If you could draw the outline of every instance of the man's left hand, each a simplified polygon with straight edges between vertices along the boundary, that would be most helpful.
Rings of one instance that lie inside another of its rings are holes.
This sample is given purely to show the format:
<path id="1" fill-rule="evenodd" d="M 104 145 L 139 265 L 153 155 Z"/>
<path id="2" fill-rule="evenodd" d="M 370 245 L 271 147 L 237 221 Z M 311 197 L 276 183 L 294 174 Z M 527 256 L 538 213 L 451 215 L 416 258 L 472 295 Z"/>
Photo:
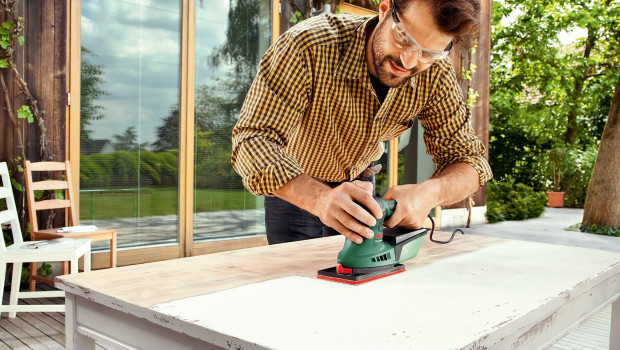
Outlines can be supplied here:
<path id="1" fill-rule="evenodd" d="M 421 227 L 431 209 L 435 207 L 436 200 L 431 186 L 425 186 L 421 184 L 412 184 L 396 186 L 392 187 L 384 194 L 383 199 L 395 199 L 397 203 L 396 210 L 383 224 L 389 228 L 397 226 L 407 228 L 416 229 Z"/>
<path id="2" fill-rule="evenodd" d="M 417 184 L 412 184 L 396 186 L 389 189 L 383 196 L 384 200 L 394 198 L 397 202 L 396 210 L 390 218 L 384 222 L 385 227 L 403 226 L 401 227 L 417 229 L 422 226 L 430 210 L 437 206 L 450 204 L 462 200 L 476 191 L 479 187 L 478 174 L 476 170 L 470 165 L 462 163 L 456 163 L 447 167 L 438 175 Z"/>

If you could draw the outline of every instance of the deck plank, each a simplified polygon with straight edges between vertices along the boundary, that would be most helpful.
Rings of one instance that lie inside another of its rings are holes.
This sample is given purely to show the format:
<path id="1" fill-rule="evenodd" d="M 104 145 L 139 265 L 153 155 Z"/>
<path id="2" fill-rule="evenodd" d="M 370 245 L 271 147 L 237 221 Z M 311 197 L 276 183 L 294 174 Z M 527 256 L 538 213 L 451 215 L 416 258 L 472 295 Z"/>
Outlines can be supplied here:
<path id="1" fill-rule="evenodd" d="M 45 315 L 45 313 L 18 313 L 20 319 L 22 320 L 40 333 L 37 339 L 48 348 L 61 350 L 65 349 L 65 345 L 64 324 L 60 324 L 54 320 Z M 35 300 L 36 299 L 26 299 L 25 304 L 33 305 Z"/>
<path id="2" fill-rule="evenodd" d="M 15 350 L 42 349 L 65 349 L 65 318 L 64 313 L 56 312 L 36 312 L 32 313 L 18 312 L 16 319 L 8 319 L 5 315 L 0 320 L 0 350 L 10 349 Z M 20 304 L 59 304 L 64 303 L 64 299 L 56 297 L 54 298 L 46 298 L 26 299 L 20 300 Z M 52 290 L 53 287 L 43 284 L 37 284 L 37 289 L 48 290 Z M 8 304 L 9 294 L 8 290 L 3 292 L 3 304 Z M 106 350 L 107 348 L 96 343 L 96 350 Z"/>
<path id="3" fill-rule="evenodd" d="M 3 326 L 3 321 L 6 319 L 0 319 L 0 349 L 24 349 L 26 345 L 17 338 L 7 330 Z"/>
<path id="4" fill-rule="evenodd" d="M 578 327 L 566 335 L 551 346 L 546 350 L 605 350 L 609 349 L 610 334 L 611 326 L 611 306 L 608 306 Z"/>

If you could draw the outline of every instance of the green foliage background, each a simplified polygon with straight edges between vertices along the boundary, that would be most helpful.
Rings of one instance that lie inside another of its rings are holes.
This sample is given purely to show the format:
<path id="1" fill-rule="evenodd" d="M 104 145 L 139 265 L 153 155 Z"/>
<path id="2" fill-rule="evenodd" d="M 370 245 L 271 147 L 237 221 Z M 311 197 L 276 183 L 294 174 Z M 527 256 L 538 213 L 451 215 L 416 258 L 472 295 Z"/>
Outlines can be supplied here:
<path id="1" fill-rule="evenodd" d="M 493 223 L 506 220 L 521 220 L 539 217 L 544 211 L 547 200 L 546 195 L 542 192 L 536 192 L 530 187 L 521 183 L 515 183 L 513 179 L 509 178 L 500 182 L 493 180 L 487 183 L 487 211 L 486 215 L 489 223 Z"/>
<path id="2" fill-rule="evenodd" d="M 514 182 L 526 184 L 538 191 L 552 189 L 551 168 L 548 151 L 559 146 L 567 151 L 562 163 L 562 180 L 560 187 L 566 194 L 566 205 L 583 207 L 587 187 L 603 130 L 609 112 L 614 86 L 619 74 L 620 40 L 620 5 L 618 1 L 505 0 L 493 2 L 490 121 L 490 162 L 496 179 L 513 178 Z M 585 36 L 568 45 L 563 45 L 559 39 L 561 33 L 580 30 Z"/>

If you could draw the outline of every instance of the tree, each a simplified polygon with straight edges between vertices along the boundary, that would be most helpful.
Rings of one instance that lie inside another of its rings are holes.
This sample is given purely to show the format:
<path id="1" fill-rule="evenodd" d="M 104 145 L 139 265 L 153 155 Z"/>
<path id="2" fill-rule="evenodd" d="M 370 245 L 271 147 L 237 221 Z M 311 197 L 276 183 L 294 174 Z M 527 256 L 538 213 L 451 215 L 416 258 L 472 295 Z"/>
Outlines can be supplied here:
<path id="1" fill-rule="evenodd" d="M 177 105 L 172 108 L 169 115 L 163 119 L 163 124 L 157 128 L 158 139 L 153 144 L 151 149 L 155 152 L 165 152 L 171 150 L 178 150 L 179 146 L 179 106 Z"/>
<path id="2" fill-rule="evenodd" d="M 549 150 L 558 147 L 566 149 L 567 154 L 561 187 L 570 197 L 586 191 L 581 189 L 587 185 L 591 165 L 588 161 L 596 151 L 610 106 L 612 92 L 620 70 L 617 58 L 620 54 L 620 6 L 617 1 L 573 0 L 569 1 L 553 0 L 507 0 L 494 2 L 492 32 L 490 150 L 490 160 L 496 179 L 508 176 L 541 190 L 550 185 L 548 166 L 550 162 L 545 156 Z M 585 35 L 572 44 L 563 45 L 558 38 L 563 34 L 575 30 L 581 31 Z"/>
<path id="3" fill-rule="evenodd" d="M 135 126 L 130 126 L 121 134 L 112 135 L 116 142 L 113 143 L 116 150 L 123 150 L 127 151 L 132 152 L 138 151 L 147 147 L 149 143 L 144 143 L 138 144 L 137 140 L 138 136 L 135 130 Z"/>
<path id="4" fill-rule="evenodd" d="M 583 224 L 587 226 L 597 226 L 620 227 L 620 157 L 618 157 L 620 150 L 620 78 L 615 88 L 615 93 L 613 98 L 609 115 L 602 137 L 598 154 L 588 189 L 583 218 Z"/>
<path id="5" fill-rule="evenodd" d="M 259 44 L 262 40 L 259 40 L 261 21 L 270 21 L 265 16 L 261 16 L 260 7 L 261 0 L 238 0 L 236 1 L 231 1 L 231 7 L 228 14 L 228 23 L 226 31 L 226 41 L 221 47 L 215 48 L 210 60 L 213 67 L 217 68 L 223 63 L 228 63 L 234 66 L 233 72 L 225 79 L 221 82 L 232 97 L 232 99 L 240 108 L 253 81 L 257 66 L 261 55 Z"/>
<path id="6" fill-rule="evenodd" d="M 80 144 L 83 145 L 91 141 L 91 136 L 92 130 L 88 129 L 91 125 L 92 121 L 104 118 L 103 110 L 103 106 L 96 103 L 99 98 L 108 93 L 100 88 L 104 81 L 102 77 L 104 73 L 101 65 L 95 65 L 91 64 L 87 57 L 94 54 L 86 48 L 81 47 L 82 58 L 81 65 L 80 89 L 81 93 L 80 100 Z"/>

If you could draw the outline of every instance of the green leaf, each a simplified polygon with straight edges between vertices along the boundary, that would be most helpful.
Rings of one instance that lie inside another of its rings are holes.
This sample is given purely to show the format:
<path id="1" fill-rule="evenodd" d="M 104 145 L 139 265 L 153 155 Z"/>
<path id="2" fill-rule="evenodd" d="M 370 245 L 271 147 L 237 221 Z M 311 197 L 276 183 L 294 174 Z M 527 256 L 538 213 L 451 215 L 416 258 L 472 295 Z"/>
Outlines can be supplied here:
<path id="1" fill-rule="evenodd" d="M 18 118 L 23 119 L 27 119 L 29 124 L 34 122 L 34 118 L 32 113 L 29 107 L 25 105 L 24 105 L 19 109 L 17 111 Z"/>
<path id="2" fill-rule="evenodd" d="M 2 27 L 8 29 L 13 29 L 15 27 L 15 23 L 11 21 L 6 21 L 2 23 Z"/>
<path id="3" fill-rule="evenodd" d="M 22 45 L 23 45 L 24 41 L 25 41 L 24 36 L 19 36 L 18 39 L 19 44 Z"/>
<path id="4" fill-rule="evenodd" d="M 46 263 L 43 263 L 39 269 L 39 273 L 42 277 L 46 277 L 50 276 L 53 272 L 53 270 L 50 264 Z"/>
<path id="5" fill-rule="evenodd" d="M 1 40 L 0 43 L 0 47 L 2 47 L 2 49 L 7 49 L 9 47 L 9 43 L 7 41 L 3 40 Z"/>
<path id="6" fill-rule="evenodd" d="M 300 11 L 296 11 L 291 15 L 290 22 L 293 23 L 298 23 L 302 21 L 303 21 L 303 16 L 301 12 Z"/>
<path id="7" fill-rule="evenodd" d="M 54 193 L 54 198 L 57 199 L 62 199 L 60 200 L 64 199 L 64 191 L 62 190 L 55 190 Z"/>
<path id="8" fill-rule="evenodd" d="M 23 283 L 24 282 L 28 279 L 29 275 L 29 270 L 24 266 L 22 266 L 20 281 L 21 282 Z"/>
<path id="9" fill-rule="evenodd" d="M 17 191 L 21 192 L 23 191 L 23 187 L 22 187 L 21 183 L 19 183 L 16 179 L 12 178 L 11 177 L 11 182 L 13 186 Z"/>
<path id="10" fill-rule="evenodd" d="M 0 68 L 7 68 L 9 67 L 9 63 L 4 59 L 0 59 Z"/>

